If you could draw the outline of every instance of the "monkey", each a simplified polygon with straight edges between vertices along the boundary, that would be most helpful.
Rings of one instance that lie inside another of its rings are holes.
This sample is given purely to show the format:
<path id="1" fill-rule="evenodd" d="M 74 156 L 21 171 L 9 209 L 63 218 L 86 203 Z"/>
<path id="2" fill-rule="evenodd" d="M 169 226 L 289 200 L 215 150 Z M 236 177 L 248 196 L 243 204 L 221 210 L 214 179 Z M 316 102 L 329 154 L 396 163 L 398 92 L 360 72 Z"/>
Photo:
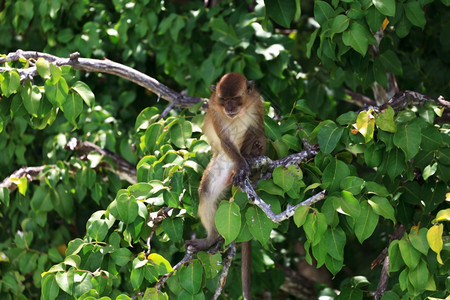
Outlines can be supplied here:
<path id="1" fill-rule="evenodd" d="M 186 245 L 192 245 L 198 250 L 204 250 L 216 243 L 220 237 L 215 226 L 215 216 L 219 199 L 232 184 L 238 186 L 250 171 L 246 158 L 264 155 L 266 146 L 266 142 L 264 126 L 264 109 L 261 96 L 254 86 L 253 81 L 249 81 L 241 74 L 232 72 L 224 75 L 216 86 L 211 86 L 212 92 L 208 105 L 208 110 L 205 117 L 203 132 L 212 148 L 213 155 L 210 162 L 204 171 L 198 191 L 200 199 L 198 214 L 207 233 L 207 237 L 203 239 L 195 239 L 188 241 Z M 251 246 L 250 242 L 243 242 L 242 251 L 243 290 L 245 300 L 250 297 L 250 275 Z"/>

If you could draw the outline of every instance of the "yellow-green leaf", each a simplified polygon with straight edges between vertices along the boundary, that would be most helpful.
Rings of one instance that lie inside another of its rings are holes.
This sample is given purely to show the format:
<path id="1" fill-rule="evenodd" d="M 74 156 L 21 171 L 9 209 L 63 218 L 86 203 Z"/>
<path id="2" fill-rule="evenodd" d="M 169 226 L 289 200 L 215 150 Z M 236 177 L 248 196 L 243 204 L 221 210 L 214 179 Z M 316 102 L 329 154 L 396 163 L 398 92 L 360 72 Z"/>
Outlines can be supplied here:
<path id="1" fill-rule="evenodd" d="M 427 240 L 432 250 L 437 253 L 437 261 L 441 264 L 443 264 L 442 257 L 441 259 L 440 253 L 443 247 L 443 242 L 442 238 L 443 230 L 443 224 L 438 224 L 433 226 L 428 230 L 427 235 Z"/>
<path id="2" fill-rule="evenodd" d="M 437 215 L 435 219 L 434 222 L 449 221 L 450 221 L 450 208 L 447 209 L 441 210 L 437 213 Z"/>

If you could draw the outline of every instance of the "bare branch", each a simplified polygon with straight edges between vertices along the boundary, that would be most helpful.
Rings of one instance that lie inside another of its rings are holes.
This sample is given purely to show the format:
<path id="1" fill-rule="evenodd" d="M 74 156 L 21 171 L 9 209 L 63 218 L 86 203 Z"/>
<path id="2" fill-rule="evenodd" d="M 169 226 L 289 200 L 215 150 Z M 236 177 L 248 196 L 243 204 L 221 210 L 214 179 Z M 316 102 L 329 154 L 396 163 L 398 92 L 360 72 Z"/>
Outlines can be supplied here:
<path id="1" fill-rule="evenodd" d="M 217 287 L 214 295 L 212 299 L 215 300 L 220 296 L 225 285 L 229 269 L 231 265 L 231 263 L 236 253 L 236 247 L 235 242 L 231 242 L 229 246 L 230 251 L 224 260 L 224 266 L 221 273 L 218 286 Z"/>
<path id="2" fill-rule="evenodd" d="M 28 182 L 30 182 L 34 180 L 40 180 L 40 174 L 43 169 L 47 167 L 51 167 L 56 168 L 56 165 L 42 165 L 44 166 L 28 167 L 23 167 L 15 171 L 8 177 L 3 180 L 0 184 L 0 189 L 6 187 L 9 191 L 10 193 L 16 190 L 17 188 L 17 179 L 24 177 L 26 178 Z"/>
<path id="3" fill-rule="evenodd" d="M 102 60 L 94 59 L 80 58 L 78 52 L 71 54 L 69 58 L 62 58 L 49 54 L 33 51 L 26 51 L 18 50 L 8 54 L 7 57 L 0 57 L 0 64 L 13 61 L 17 61 L 22 58 L 25 59 L 35 59 L 42 58 L 58 66 L 68 65 L 78 70 L 111 74 L 118 76 L 133 82 L 147 89 L 173 104 L 182 107 L 189 107 L 197 103 L 206 100 L 202 98 L 186 96 L 176 92 L 153 78 L 145 74 L 134 69 L 107 59 Z M 38 74 L 35 66 L 25 69 L 17 69 L 22 79 L 26 79 Z M 0 72 L 10 70 L 10 68 L 0 68 Z"/>
<path id="4" fill-rule="evenodd" d="M 406 106 L 413 105 L 422 105 L 426 102 L 435 102 L 440 105 L 446 108 L 446 109 L 450 109 L 450 102 L 446 101 L 442 96 L 437 99 L 431 97 L 420 93 L 408 90 L 407 90 L 396 93 L 388 102 L 378 108 L 382 109 L 386 109 L 388 105 L 392 107 L 395 111 L 403 110 Z"/>
<path id="5" fill-rule="evenodd" d="M 78 151 L 85 155 L 87 155 L 92 152 L 96 152 L 100 154 L 111 158 L 115 164 L 115 168 L 106 163 L 102 165 L 104 167 L 119 175 L 120 178 L 127 181 L 132 184 L 137 182 L 137 174 L 135 166 L 130 163 L 120 156 L 106 149 L 101 148 L 93 143 L 79 140 L 75 138 L 71 138 L 69 142 L 65 146 L 66 149 L 72 151 Z"/>

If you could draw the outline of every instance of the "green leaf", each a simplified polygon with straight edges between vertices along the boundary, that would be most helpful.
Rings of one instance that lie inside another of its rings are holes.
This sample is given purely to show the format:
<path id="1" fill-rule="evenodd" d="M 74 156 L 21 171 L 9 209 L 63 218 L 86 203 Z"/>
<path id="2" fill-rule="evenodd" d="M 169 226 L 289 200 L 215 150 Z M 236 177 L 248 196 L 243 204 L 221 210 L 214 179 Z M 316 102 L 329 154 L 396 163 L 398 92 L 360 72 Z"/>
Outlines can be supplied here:
<path id="1" fill-rule="evenodd" d="M 388 106 L 387 109 L 383 112 L 375 117 L 375 123 L 377 127 L 384 131 L 388 132 L 395 133 L 397 129 L 394 121 L 394 117 L 395 113 L 391 106 Z"/>
<path id="2" fill-rule="evenodd" d="M 88 85 L 83 82 L 79 81 L 77 81 L 71 88 L 77 92 L 81 97 L 84 101 L 88 107 L 92 108 L 94 106 L 95 102 L 95 96 L 91 90 Z"/>
<path id="3" fill-rule="evenodd" d="M 418 153 L 421 140 L 421 130 L 420 126 L 416 123 L 404 123 L 398 125 L 398 129 L 394 136 L 393 140 L 395 145 L 403 150 L 406 156 L 406 160 L 409 160 L 413 157 Z"/>
<path id="4" fill-rule="evenodd" d="M 374 194 L 382 197 L 386 197 L 390 195 L 389 191 L 387 190 L 385 186 L 384 186 L 372 181 L 366 181 L 365 184 L 365 190 L 370 194 Z"/>
<path id="5" fill-rule="evenodd" d="M 427 235 L 427 240 L 430 247 L 437 255 L 437 260 L 440 264 L 444 264 L 440 254 L 443 248 L 443 241 L 442 237 L 443 231 L 443 225 L 442 223 L 440 224 L 434 225 L 428 230 Z"/>
<path id="6" fill-rule="evenodd" d="M 19 89 L 20 85 L 20 78 L 19 74 L 15 71 L 4 72 L 4 78 L 2 82 L 1 80 L 1 87 L 3 94 L 7 97 L 8 97 L 13 94 Z"/>
<path id="7" fill-rule="evenodd" d="M 327 224 L 325 215 L 322 213 L 310 213 L 312 214 L 308 214 L 305 223 L 303 224 L 303 228 L 305 232 L 306 236 L 308 240 L 311 244 L 312 246 L 316 246 L 321 240 L 325 233 L 327 229 Z"/>
<path id="8" fill-rule="evenodd" d="M 275 169 L 273 173 L 273 182 L 277 185 L 281 187 L 284 191 L 288 191 L 292 188 L 294 184 L 294 180 L 298 180 L 300 179 L 293 177 L 296 175 L 290 169 L 280 166 Z M 299 168 L 297 169 L 301 172 Z"/>
<path id="9" fill-rule="evenodd" d="M 296 210 L 293 217 L 294 221 L 297 226 L 298 227 L 302 226 L 305 222 L 310 208 L 309 206 L 300 205 Z"/>
<path id="10" fill-rule="evenodd" d="M 181 148 L 186 148 L 186 140 L 191 137 L 192 133 L 192 126 L 190 122 L 184 120 L 184 118 L 181 118 L 180 120 L 170 127 L 169 132 L 170 137 L 171 141 L 176 147 Z"/>
<path id="11" fill-rule="evenodd" d="M 72 292 L 74 280 L 74 270 L 73 268 L 69 268 L 68 272 L 63 271 L 57 272 L 55 276 L 56 281 L 61 289 L 65 292 L 70 295 L 72 295 Z"/>
<path id="12" fill-rule="evenodd" d="M 422 228 L 417 232 L 411 232 L 409 235 L 409 239 L 411 243 L 412 246 L 426 256 L 428 254 L 429 246 L 427 239 L 427 234 L 428 230 L 426 228 Z"/>
<path id="13" fill-rule="evenodd" d="M 266 11 L 271 19 L 272 19 L 278 24 L 284 27 L 289 28 L 290 24 L 293 19 L 295 15 L 296 10 L 296 6 L 295 1 L 268 0 L 265 0 L 264 3 L 266 7 Z"/>
<path id="14" fill-rule="evenodd" d="M 346 16 L 341 14 L 339 15 L 337 15 L 333 20 L 331 29 L 332 33 L 341 33 L 345 31 L 348 27 L 350 23 L 350 19 Z"/>
<path id="15" fill-rule="evenodd" d="M 430 275 L 426 263 L 422 260 L 421 259 L 419 263 L 417 266 L 414 270 L 409 270 L 408 275 L 408 277 L 409 281 L 416 291 L 424 291 L 428 282 L 428 279 Z"/>
<path id="16" fill-rule="evenodd" d="M 396 8 L 396 2 L 391 0 L 372 0 L 373 3 L 377 10 L 382 14 L 386 16 L 390 16 L 393 17 L 395 16 Z"/>
<path id="17" fill-rule="evenodd" d="M 236 203 L 227 201 L 221 201 L 217 210 L 215 218 L 215 224 L 218 231 L 225 239 L 225 244 L 228 244 L 235 240 L 239 234 L 241 226 L 241 219 L 240 208 Z"/>
<path id="18" fill-rule="evenodd" d="M 327 230 L 324 237 L 327 245 L 327 253 L 335 259 L 343 262 L 344 248 L 346 241 L 346 236 L 344 232 L 340 227 L 335 227 L 337 228 L 331 228 Z"/>
<path id="19" fill-rule="evenodd" d="M 364 136 L 365 140 L 366 144 L 367 143 L 373 139 L 374 127 L 375 121 L 372 115 L 372 114 L 367 111 L 361 111 L 358 115 L 356 122 L 356 126 L 359 132 Z"/>
<path id="20" fill-rule="evenodd" d="M 55 106 L 59 106 L 63 104 L 65 104 L 64 103 L 68 97 L 69 88 L 66 81 L 62 76 L 57 82 L 56 80 L 56 82 L 51 79 L 47 79 L 45 83 L 45 94 L 48 100 Z"/>
<path id="21" fill-rule="evenodd" d="M 192 260 L 194 261 L 190 264 L 181 268 L 178 274 L 179 281 L 182 287 L 188 292 L 193 295 L 199 292 L 202 285 L 202 277 L 203 273 L 201 263 L 197 260 Z"/>
<path id="22" fill-rule="evenodd" d="M 374 196 L 369 200 L 368 201 L 369 205 L 371 206 L 375 213 L 382 216 L 387 219 L 392 220 L 396 225 L 395 213 L 394 209 L 390 203 L 385 197 Z"/>
<path id="23" fill-rule="evenodd" d="M 401 256 L 403 260 L 410 270 L 411 269 L 415 269 L 420 259 L 421 253 L 413 247 L 412 247 L 410 242 L 404 239 L 403 239 L 399 241 L 399 247 Z"/>
<path id="24" fill-rule="evenodd" d="M 329 19 L 333 18 L 335 14 L 335 12 L 333 8 L 327 2 L 323 1 L 315 1 L 314 4 L 314 17 L 316 21 L 320 24 L 322 24 Z"/>
<path id="25" fill-rule="evenodd" d="M 391 49 L 388 50 L 380 54 L 378 58 L 379 60 L 386 70 L 396 75 L 402 75 L 403 73 L 402 64 L 400 60 L 397 56 Z"/>
<path id="26" fill-rule="evenodd" d="M 335 208 L 346 214 L 347 214 L 356 220 L 360 215 L 361 210 L 359 202 L 350 192 L 346 191 L 341 191 L 341 197 L 337 198 L 334 199 L 336 199 L 334 204 Z"/>
<path id="27" fill-rule="evenodd" d="M 212 19 L 211 20 L 209 24 L 211 28 L 212 32 L 211 38 L 228 46 L 232 46 L 240 43 L 241 41 L 238 37 L 234 29 L 234 26 L 225 22 L 222 17 Z"/>
<path id="28" fill-rule="evenodd" d="M 399 244 L 399 240 L 393 240 L 390 244 L 388 249 L 389 261 L 389 272 L 396 272 L 400 270 L 404 265 L 404 261 L 403 261 L 400 253 Z"/>
<path id="29" fill-rule="evenodd" d="M 330 154 L 335 148 L 339 142 L 344 130 L 345 129 L 341 127 L 337 127 L 337 125 L 333 122 L 326 124 L 320 128 L 318 135 L 318 140 L 319 146 L 322 152 L 326 154 Z"/>
<path id="30" fill-rule="evenodd" d="M 61 107 L 64 113 L 65 118 L 70 122 L 75 125 L 76 123 L 76 118 L 80 115 L 83 110 L 83 101 L 81 97 L 77 94 L 75 93 L 70 93 L 72 94 L 68 95 L 66 100 L 62 106 L 63 107 Z"/>
<path id="31" fill-rule="evenodd" d="M 341 180 L 349 175 L 350 171 L 347 165 L 343 162 L 333 157 L 330 162 L 327 166 L 323 172 L 322 183 L 322 187 L 330 193 L 339 189 Z"/>
<path id="32" fill-rule="evenodd" d="M 133 223 L 138 215 L 138 211 L 139 209 L 138 205 L 134 196 L 129 196 L 126 194 L 121 194 L 116 198 L 117 202 L 117 208 L 119 217 L 118 219 L 122 221 L 126 224 L 128 224 Z"/>
<path id="33" fill-rule="evenodd" d="M 369 42 L 367 35 L 367 29 L 363 27 L 363 26 L 356 22 L 352 22 L 350 28 L 343 33 L 342 38 L 343 43 L 347 46 L 350 46 L 364 57 L 366 53 L 368 48 Z"/>
<path id="34" fill-rule="evenodd" d="M 39 107 L 40 109 L 40 104 L 42 96 L 40 91 L 38 87 L 36 86 L 32 86 L 31 82 L 27 81 L 29 82 L 26 82 L 21 90 L 21 95 L 25 108 L 28 112 L 30 114 L 35 117 L 38 117 Z"/>
<path id="35" fill-rule="evenodd" d="M 127 264 L 131 259 L 133 255 L 130 250 L 129 250 L 126 248 L 119 248 L 112 253 L 111 256 L 115 264 L 121 267 Z"/>
<path id="36" fill-rule="evenodd" d="M 266 117 L 264 121 L 265 125 L 265 132 L 268 138 L 274 141 L 280 140 L 282 136 L 282 134 L 279 126 L 275 121 L 270 118 Z"/>
<path id="37" fill-rule="evenodd" d="M 354 195 L 358 195 L 364 187 L 365 183 L 365 181 L 361 178 L 354 176 L 346 176 L 340 183 L 340 188 L 353 194 Z"/>
<path id="38" fill-rule="evenodd" d="M 338 260 L 329 255 L 327 255 L 325 259 L 325 264 L 328 270 L 334 275 L 335 275 L 342 269 L 343 265 L 343 260 Z"/>
<path id="39" fill-rule="evenodd" d="M 159 116 L 159 109 L 153 106 L 152 107 L 148 107 L 141 111 L 136 119 L 135 128 L 137 130 L 144 129 L 144 130 L 148 128 L 151 124 L 158 120 Z"/>
<path id="40" fill-rule="evenodd" d="M 264 245 L 268 242 L 273 226 L 272 222 L 260 208 L 254 207 L 249 207 L 245 215 L 248 228 L 253 236 L 263 245 Z"/>
<path id="41" fill-rule="evenodd" d="M 41 299 L 46 300 L 51 300 L 56 299 L 59 293 L 59 287 L 56 279 L 55 274 L 49 274 L 45 275 L 42 281 L 42 290 Z"/>
<path id="42" fill-rule="evenodd" d="M 131 272 L 130 279 L 131 284 L 133 288 L 134 289 L 136 290 L 141 286 L 142 282 L 143 282 L 145 269 L 141 267 L 142 268 L 133 268 Z"/>
<path id="43" fill-rule="evenodd" d="M 405 11 L 407 19 L 414 25 L 424 29 L 426 22 L 425 14 L 423 9 L 421 7 L 419 1 L 411 0 L 413 1 L 407 1 L 409 2 L 403 4 L 404 6 Z"/>
<path id="44" fill-rule="evenodd" d="M 355 221 L 354 230 L 357 237 L 361 244 L 365 240 L 372 235 L 378 223 L 378 215 L 373 212 L 372 208 L 368 205 L 367 201 L 363 201 L 360 206 L 360 213 L 359 217 Z"/>
<path id="45" fill-rule="evenodd" d="M 42 77 L 45 78 L 49 78 L 51 74 L 50 69 L 50 65 L 48 61 L 41 57 L 36 61 L 36 66 L 38 74 Z"/>
<path id="46" fill-rule="evenodd" d="M 176 219 L 169 218 L 165 218 L 162 223 L 162 227 L 164 231 L 174 243 L 182 240 L 183 226 L 182 219 L 180 218 L 174 218 Z"/>

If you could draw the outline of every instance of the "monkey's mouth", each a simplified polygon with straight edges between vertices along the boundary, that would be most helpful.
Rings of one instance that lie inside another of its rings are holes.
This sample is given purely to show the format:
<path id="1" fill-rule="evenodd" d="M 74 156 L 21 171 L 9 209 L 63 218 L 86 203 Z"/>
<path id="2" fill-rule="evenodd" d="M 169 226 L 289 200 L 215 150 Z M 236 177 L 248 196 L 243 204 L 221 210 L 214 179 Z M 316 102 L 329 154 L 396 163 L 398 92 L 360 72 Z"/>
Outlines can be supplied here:
<path id="1" fill-rule="evenodd" d="M 226 115 L 230 118 L 233 118 L 237 116 L 238 112 L 236 111 L 226 111 Z"/>

